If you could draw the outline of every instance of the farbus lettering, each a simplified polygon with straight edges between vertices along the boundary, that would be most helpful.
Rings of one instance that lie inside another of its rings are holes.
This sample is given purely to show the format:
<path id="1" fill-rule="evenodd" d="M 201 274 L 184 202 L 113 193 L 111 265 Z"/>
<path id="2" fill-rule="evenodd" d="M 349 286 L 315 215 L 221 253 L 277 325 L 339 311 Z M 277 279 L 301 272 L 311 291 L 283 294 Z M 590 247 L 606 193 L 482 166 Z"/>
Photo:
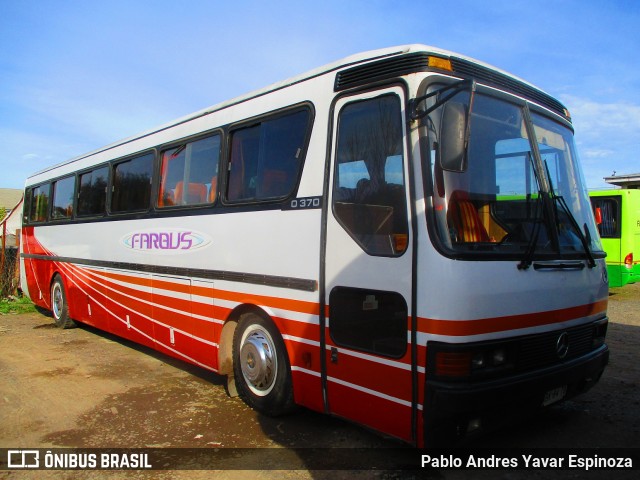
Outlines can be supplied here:
<path id="1" fill-rule="evenodd" d="M 131 248 L 135 249 L 150 250 L 163 250 L 190 249 L 193 244 L 190 231 L 184 232 L 161 232 L 135 233 L 131 238 Z"/>

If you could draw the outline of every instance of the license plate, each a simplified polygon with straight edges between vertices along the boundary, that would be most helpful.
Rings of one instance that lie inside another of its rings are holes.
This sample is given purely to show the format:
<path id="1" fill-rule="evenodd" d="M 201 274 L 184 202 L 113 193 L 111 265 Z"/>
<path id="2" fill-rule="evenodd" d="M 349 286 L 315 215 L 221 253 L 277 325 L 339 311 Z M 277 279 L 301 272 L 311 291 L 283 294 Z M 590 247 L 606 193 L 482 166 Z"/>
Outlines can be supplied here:
<path id="1" fill-rule="evenodd" d="M 566 385 L 550 390 L 545 393 L 542 405 L 547 406 L 557 402 L 563 399 L 566 394 L 567 390 L 567 386 Z"/>

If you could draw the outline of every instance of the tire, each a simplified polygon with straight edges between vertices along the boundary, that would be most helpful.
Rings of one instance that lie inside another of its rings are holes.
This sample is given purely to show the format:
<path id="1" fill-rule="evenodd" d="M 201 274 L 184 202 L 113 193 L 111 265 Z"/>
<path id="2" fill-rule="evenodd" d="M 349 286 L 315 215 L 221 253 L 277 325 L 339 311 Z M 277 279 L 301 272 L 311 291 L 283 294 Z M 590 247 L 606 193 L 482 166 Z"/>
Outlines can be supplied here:
<path id="1" fill-rule="evenodd" d="M 53 280 L 51 287 L 51 310 L 56 326 L 63 329 L 72 328 L 76 326 L 75 322 L 69 317 L 69 312 L 66 293 L 63 281 L 60 275 L 56 275 Z"/>
<path id="2" fill-rule="evenodd" d="M 242 316 L 234 332 L 233 349 L 233 361 L 234 375 L 238 392 L 241 397 L 247 404 L 259 412 L 269 416 L 278 416 L 291 412 L 294 407 L 290 367 L 284 343 L 280 334 L 275 326 L 270 320 L 253 313 L 249 313 Z"/>

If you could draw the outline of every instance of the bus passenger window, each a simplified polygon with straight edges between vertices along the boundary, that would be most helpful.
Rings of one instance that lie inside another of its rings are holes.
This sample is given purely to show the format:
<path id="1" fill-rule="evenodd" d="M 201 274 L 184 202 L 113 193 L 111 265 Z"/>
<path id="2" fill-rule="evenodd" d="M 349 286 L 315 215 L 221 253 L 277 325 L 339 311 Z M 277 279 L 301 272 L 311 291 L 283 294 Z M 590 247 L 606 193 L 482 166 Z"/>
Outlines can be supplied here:
<path id="1" fill-rule="evenodd" d="M 71 176 L 57 181 L 53 183 L 53 195 L 52 202 L 53 206 L 52 213 L 52 219 L 66 219 L 71 217 L 73 213 L 73 206 L 75 186 L 75 177 Z"/>
<path id="2" fill-rule="evenodd" d="M 158 207 L 162 207 L 209 204 L 214 202 L 217 196 L 217 181 L 220 146 L 220 135 L 205 138 L 183 144 L 163 152 L 162 157 L 160 187 L 158 197 Z"/>
<path id="3" fill-rule="evenodd" d="M 78 215 L 101 215 L 105 213 L 106 209 L 106 196 L 108 181 L 108 167 L 104 166 L 88 172 L 84 173 L 79 176 L 79 187 L 77 211 Z"/>
<path id="4" fill-rule="evenodd" d="M 145 210 L 149 208 L 150 195 L 151 189 L 151 181 L 153 173 L 153 154 L 147 154 L 115 165 L 114 170 L 113 190 L 111 202 L 111 211 L 117 213 L 124 212 Z"/>
<path id="5" fill-rule="evenodd" d="M 49 183 L 32 188 L 31 192 L 30 201 L 29 220 L 31 222 L 43 222 L 47 220 L 49 201 L 50 184 Z"/>
<path id="6" fill-rule="evenodd" d="M 291 194 L 297 182 L 304 158 L 305 142 L 309 126 L 309 111 L 305 109 L 263 121 L 258 124 L 236 130 L 231 133 L 231 147 L 227 185 L 226 199 L 231 202 L 241 202 L 283 199 Z"/>
<path id="7" fill-rule="evenodd" d="M 601 238 L 620 238 L 621 234 L 619 226 L 620 226 L 620 212 L 619 199 L 612 197 L 591 197 L 591 202 L 594 213 L 600 220 L 597 224 L 598 232 Z"/>
<path id="8" fill-rule="evenodd" d="M 333 199 L 333 212 L 343 227 L 366 252 L 372 255 L 401 255 L 408 247 L 408 223 L 404 177 L 404 161 L 402 141 L 402 118 L 399 98 L 393 94 L 348 104 L 340 111 Z"/>

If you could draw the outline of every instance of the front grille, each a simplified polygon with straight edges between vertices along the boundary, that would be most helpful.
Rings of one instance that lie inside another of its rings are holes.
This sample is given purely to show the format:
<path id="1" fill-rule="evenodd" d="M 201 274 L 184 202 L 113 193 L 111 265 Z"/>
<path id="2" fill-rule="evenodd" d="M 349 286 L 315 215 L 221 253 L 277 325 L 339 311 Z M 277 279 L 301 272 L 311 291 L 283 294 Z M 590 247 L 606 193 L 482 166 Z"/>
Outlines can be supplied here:
<path id="1" fill-rule="evenodd" d="M 587 324 L 565 330 L 558 330 L 551 332 L 521 338 L 516 342 L 517 346 L 515 350 L 517 353 L 516 370 L 522 372 L 555 364 L 564 361 L 579 357 L 586 354 L 591 351 L 594 337 L 595 330 L 593 324 Z M 560 358 L 557 352 L 558 339 L 563 332 L 568 333 L 568 349 L 565 358 Z"/>
<path id="2" fill-rule="evenodd" d="M 608 322 L 606 318 L 578 326 L 541 333 L 503 339 L 470 343 L 450 343 L 430 340 L 427 345 L 427 355 L 426 372 L 428 378 L 450 382 L 479 382 L 532 372 L 564 365 L 589 355 L 604 345 Z M 449 373 L 440 369 L 453 359 L 461 364 L 468 363 L 467 369 L 461 368 L 455 373 Z M 493 359 L 504 357 L 504 362 L 498 363 Z M 559 340 L 561 336 L 563 341 L 559 350 Z"/>

